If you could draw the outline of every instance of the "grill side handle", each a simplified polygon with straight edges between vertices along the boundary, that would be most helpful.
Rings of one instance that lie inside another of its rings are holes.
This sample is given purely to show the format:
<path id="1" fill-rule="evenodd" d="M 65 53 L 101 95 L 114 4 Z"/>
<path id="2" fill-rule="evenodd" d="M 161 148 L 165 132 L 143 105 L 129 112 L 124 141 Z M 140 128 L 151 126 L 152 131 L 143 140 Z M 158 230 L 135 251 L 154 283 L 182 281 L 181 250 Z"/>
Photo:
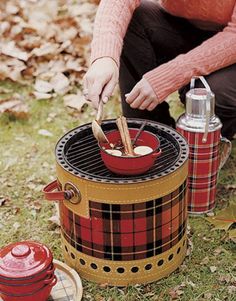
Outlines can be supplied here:
<path id="1" fill-rule="evenodd" d="M 53 201 L 62 201 L 67 200 L 71 202 L 73 204 L 78 204 L 81 200 L 81 196 L 80 192 L 73 184 L 68 182 L 68 183 L 65 184 L 65 190 L 60 190 L 60 186 L 57 180 L 54 180 L 45 186 L 43 189 L 44 196 L 46 200 Z"/>

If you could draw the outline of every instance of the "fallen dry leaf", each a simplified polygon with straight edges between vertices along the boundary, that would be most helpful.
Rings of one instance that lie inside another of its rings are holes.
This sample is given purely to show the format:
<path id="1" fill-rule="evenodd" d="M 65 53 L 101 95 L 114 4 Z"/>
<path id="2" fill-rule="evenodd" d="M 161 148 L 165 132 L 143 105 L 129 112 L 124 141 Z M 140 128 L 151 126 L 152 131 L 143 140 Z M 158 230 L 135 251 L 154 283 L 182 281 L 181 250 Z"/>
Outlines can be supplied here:
<path id="1" fill-rule="evenodd" d="M 187 279 L 186 284 L 194 288 L 195 286 L 196 288 L 196 284 L 191 281 L 192 280 L 188 280 Z"/>
<path id="2" fill-rule="evenodd" d="M 236 286 L 228 286 L 227 289 L 228 293 L 231 294 L 236 294 Z"/>
<path id="3" fill-rule="evenodd" d="M 218 280 L 219 280 L 219 282 L 226 284 L 230 283 L 231 279 L 231 276 L 229 275 L 221 275 Z"/>
<path id="4" fill-rule="evenodd" d="M 49 69 L 48 70 L 54 75 L 49 78 L 51 78 L 57 73 L 62 73 L 68 70 L 68 67 L 67 69 L 66 64 L 64 60 L 62 59 L 64 58 L 58 57 L 59 58 L 55 60 L 51 60 L 48 65 Z"/>
<path id="5" fill-rule="evenodd" d="M 0 207 L 6 204 L 7 201 L 8 203 L 9 199 L 4 197 L 0 197 Z"/>
<path id="6" fill-rule="evenodd" d="M 211 300 L 212 296 L 212 293 L 204 293 L 203 297 L 206 298 L 203 300 L 207 299 L 205 300 Z"/>
<path id="7" fill-rule="evenodd" d="M 221 247 L 219 247 L 214 250 L 214 255 L 216 256 L 220 255 L 220 254 L 225 252 L 226 250 Z"/>
<path id="8" fill-rule="evenodd" d="M 180 286 L 178 286 L 174 288 L 170 290 L 169 289 L 169 294 L 171 298 L 171 300 L 179 300 L 180 296 L 183 295 L 184 291 L 183 293 L 183 290 L 179 289 Z"/>
<path id="9" fill-rule="evenodd" d="M 81 65 L 80 61 L 77 59 L 70 58 L 67 62 L 66 65 L 67 70 L 72 70 L 78 72 L 79 72 L 83 71 L 83 67 Z"/>
<path id="10" fill-rule="evenodd" d="M 63 95 L 67 94 L 73 85 L 82 84 L 82 78 L 88 65 L 90 45 L 93 28 L 93 21 L 97 8 L 98 0 L 75 2 L 68 0 L 64 0 L 60 1 L 56 0 L 24 0 L 1 1 L 0 30 L 1 37 L 0 46 L 0 80 L 8 79 L 20 83 L 24 83 L 29 80 L 35 83 L 35 90 L 33 93 L 36 99 L 48 99 L 53 98 L 56 94 Z M 80 101 L 75 110 L 81 111 L 84 104 Z M 71 102 L 70 107 L 76 107 L 69 96 Z M 9 106 L 10 110 L 14 104 L 10 102 Z M 21 109 L 15 110 L 19 113 Z"/>
<path id="11" fill-rule="evenodd" d="M 36 99 L 51 99 L 54 95 L 49 93 L 45 93 L 34 91 L 33 94 L 34 95 Z"/>
<path id="12" fill-rule="evenodd" d="M 227 185 L 224 187 L 228 190 L 235 190 L 236 188 L 236 184 L 230 184 L 228 185 Z"/>
<path id="13" fill-rule="evenodd" d="M 60 95 L 64 95 L 70 89 L 69 87 L 70 83 L 67 77 L 62 73 L 58 73 L 51 79 L 50 83 L 52 86 L 55 92 Z"/>
<path id="14" fill-rule="evenodd" d="M 212 274 L 213 273 L 216 272 L 217 268 L 216 266 L 210 266 L 210 270 Z"/>
<path id="15" fill-rule="evenodd" d="M 55 215 L 51 217 L 47 220 L 50 222 L 55 225 L 60 227 L 60 220 L 58 215 Z"/>
<path id="16" fill-rule="evenodd" d="M 7 78 L 12 79 L 10 80 L 21 82 L 22 78 L 22 72 L 27 68 L 24 62 L 14 58 L 9 58 L 3 55 L 0 58 L 0 79 L 3 80 Z"/>
<path id="17" fill-rule="evenodd" d="M 20 119 L 24 119 L 28 118 L 29 114 L 28 107 L 22 100 L 16 99 L 12 98 L 14 99 L 7 99 L 1 102 L 0 103 L 0 113 L 6 113 L 10 115 Z"/>
<path id="18" fill-rule="evenodd" d="M 16 5 L 13 3 L 9 1 L 8 1 L 6 5 L 6 12 L 9 14 L 14 14 L 18 13 L 20 8 Z"/>
<path id="19" fill-rule="evenodd" d="M 34 208 L 37 213 L 41 211 L 42 207 L 42 203 L 38 201 L 34 201 L 32 206 L 33 210 Z"/>
<path id="20" fill-rule="evenodd" d="M 35 83 L 34 87 L 36 91 L 36 92 L 43 93 L 47 93 L 52 91 L 53 89 L 53 88 L 52 84 L 46 81 L 39 79 L 37 79 Z"/>
<path id="21" fill-rule="evenodd" d="M 82 111 L 85 105 L 89 104 L 88 103 L 82 95 L 83 94 L 79 91 L 78 90 L 77 94 L 69 94 L 65 96 L 64 97 L 64 102 L 65 106 L 78 110 L 79 112 L 83 112 Z"/>
<path id="22" fill-rule="evenodd" d="M 194 246 L 193 248 L 193 244 L 192 241 L 188 236 L 188 245 L 187 249 L 186 256 L 190 256 L 192 254 Z"/>
<path id="23" fill-rule="evenodd" d="M 215 213 L 213 211 L 211 212 L 206 213 L 207 218 L 208 217 L 212 217 L 215 216 Z"/>
<path id="24" fill-rule="evenodd" d="M 51 132 L 45 129 L 40 129 L 38 132 L 38 134 L 44 136 L 48 137 L 52 137 L 53 135 Z"/>
<path id="25" fill-rule="evenodd" d="M 212 217 L 207 217 L 206 220 L 210 222 L 210 223 L 214 225 L 214 230 L 216 230 L 216 229 L 228 231 L 231 226 L 235 223 L 236 223 L 236 203 L 232 202 L 231 202 L 229 206 L 226 208 L 220 211 L 219 213 Z"/>
<path id="26" fill-rule="evenodd" d="M 29 54 L 27 52 L 23 51 L 17 47 L 14 41 L 9 41 L 11 42 L 4 42 L 0 43 L 0 51 L 1 53 L 9 56 L 12 57 L 25 61 L 27 61 L 29 57 Z"/>
<path id="27" fill-rule="evenodd" d="M 32 50 L 31 54 L 36 56 L 38 57 L 50 55 L 54 56 L 57 52 L 59 47 L 59 45 L 55 43 L 46 42 L 48 43 L 46 43 L 42 45 L 38 48 L 33 49 L 33 52 Z"/>
<path id="28" fill-rule="evenodd" d="M 14 206 L 13 205 L 11 212 L 12 210 L 12 213 L 13 215 L 17 215 L 21 210 L 21 208 Z"/>
<path id="29" fill-rule="evenodd" d="M 55 119 L 57 115 L 56 113 L 53 112 L 49 113 L 49 114 L 46 120 L 48 122 L 52 122 L 54 119 L 55 121 Z"/>
<path id="30" fill-rule="evenodd" d="M 21 226 L 19 222 L 15 222 L 12 226 L 15 230 L 16 232 L 20 227 Z"/>

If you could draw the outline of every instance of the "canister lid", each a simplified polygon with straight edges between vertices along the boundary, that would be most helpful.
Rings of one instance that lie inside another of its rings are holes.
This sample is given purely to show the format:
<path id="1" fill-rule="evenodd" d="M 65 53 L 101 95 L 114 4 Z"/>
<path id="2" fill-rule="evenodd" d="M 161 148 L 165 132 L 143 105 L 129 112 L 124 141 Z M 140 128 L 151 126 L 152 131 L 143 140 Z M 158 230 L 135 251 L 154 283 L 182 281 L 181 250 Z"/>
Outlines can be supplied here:
<path id="1" fill-rule="evenodd" d="M 24 278 L 33 277 L 49 267 L 53 259 L 51 251 L 44 245 L 40 243 L 31 241 L 24 241 L 22 242 L 13 243 L 5 247 L 0 250 L 0 277 L 12 279 L 19 279 Z"/>

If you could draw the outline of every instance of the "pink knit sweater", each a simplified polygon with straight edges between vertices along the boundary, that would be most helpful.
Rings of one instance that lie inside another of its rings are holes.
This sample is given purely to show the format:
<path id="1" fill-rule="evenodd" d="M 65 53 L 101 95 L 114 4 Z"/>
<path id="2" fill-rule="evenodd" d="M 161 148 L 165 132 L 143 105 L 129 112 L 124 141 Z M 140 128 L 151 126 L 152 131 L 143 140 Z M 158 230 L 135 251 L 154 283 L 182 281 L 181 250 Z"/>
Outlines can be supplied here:
<path id="1" fill-rule="evenodd" d="M 162 6 L 171 14 L 192 20 L 203 21 L 224 25 L 224 30 L 220 32 L 197 47 L 185 54 L 179 55 L 174 59 L 152 70 L 144 75 L 151 85 L 155 92 L 159 100 L 163 100 L 170 94 L 189 82 L 192 76 L 205 75 L 232 64 L 236 63 L 236 0 L 162 0 Z M 118 65 L 123 43 L 123 39 L 135 8 L 139 6 L 141 0 L 101 0 L 95 22 L 94 34 L 92 44 L 91 62 L 101 57 L 107 56 L 111 57 L 116 61 Z"/>

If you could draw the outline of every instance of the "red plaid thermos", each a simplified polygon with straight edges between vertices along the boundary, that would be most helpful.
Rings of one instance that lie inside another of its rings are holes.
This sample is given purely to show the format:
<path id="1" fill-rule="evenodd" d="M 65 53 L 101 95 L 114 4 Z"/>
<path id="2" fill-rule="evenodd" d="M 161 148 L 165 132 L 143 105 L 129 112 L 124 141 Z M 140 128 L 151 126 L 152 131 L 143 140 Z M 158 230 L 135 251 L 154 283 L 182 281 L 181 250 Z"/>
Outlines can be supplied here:
<path id="1" fill-rule="evenodd" d="M 185 114 L 181 115 L 177 122 L 177 129 L 186 139 L 189 145 L 189 164 L 188 187 L 187 197 L 188 201 L 188 212 L 196 214 L 206 213 L 214 209 L 215 205 L 216 188 L 218 173 L 230 154 L 231 148 L 231 143 L 220 135 L 222 125 L 220 119 L 214 114 L 215 96 L 205 79 L 203 77 L 199 77 L 205 88 L 195 88 L 195 78 L 191 79 L 190 90 L 186 95 L 186 110 Z"/>

